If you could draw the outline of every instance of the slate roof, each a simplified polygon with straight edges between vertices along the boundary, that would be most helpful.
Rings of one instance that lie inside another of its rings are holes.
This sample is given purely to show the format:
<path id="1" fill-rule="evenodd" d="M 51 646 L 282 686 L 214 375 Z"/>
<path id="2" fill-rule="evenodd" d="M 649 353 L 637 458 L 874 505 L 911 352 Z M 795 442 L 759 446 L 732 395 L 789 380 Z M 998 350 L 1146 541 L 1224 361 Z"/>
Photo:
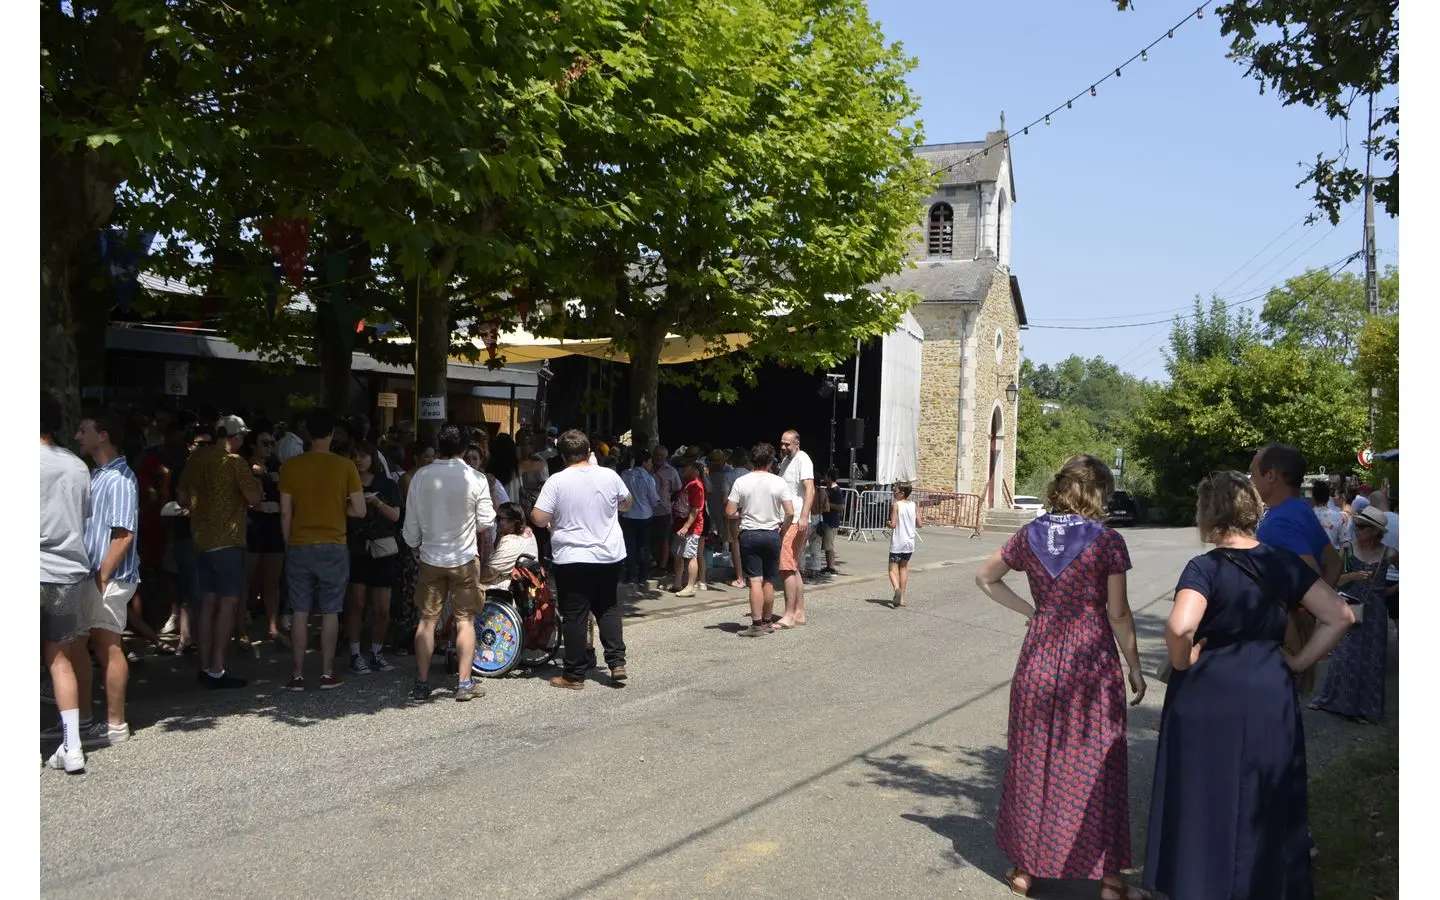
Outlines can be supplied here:
<path id="1" fill-rule="evenodd" d="M 955 302 L 983 302 L 988 295 L 998 264 L 993 256 L 969 260 L 963 259 L 943 261 L 919 260 L 916 266 L 885 278 L 879 283 L 879 287 L 896 291 L 911 290 L 918 292 L 926 301 Z"/>
<path id="2" fill-rule="evenodd" d="M 989 132 L 983 141 L 961 142 L 923 145 L 915 149 L 915 155 L 930 162 L 935 169 L 955 166 L 944 173 L 942 185 L 969 185 L 979 183 L 993 183 L 999 181 L 1001 164 L 1010 154 L 1003 142 L 1009 137 L 1005 131 Z M 1011 202 L 1016 199 L 1015 195 L 1012 163 L 1009 188 Z M 988 153 L 983 152 L 988 147 Z"/>

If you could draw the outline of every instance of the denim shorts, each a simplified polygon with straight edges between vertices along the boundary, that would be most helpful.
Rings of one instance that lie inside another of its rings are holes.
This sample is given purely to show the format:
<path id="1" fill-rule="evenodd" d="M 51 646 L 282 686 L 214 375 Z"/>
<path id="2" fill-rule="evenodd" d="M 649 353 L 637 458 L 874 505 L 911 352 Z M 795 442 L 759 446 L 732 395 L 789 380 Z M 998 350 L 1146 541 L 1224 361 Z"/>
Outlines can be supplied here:
<path id="1" fill-rule="evenodd" d="M 240 598 L 245 592 L 247 577 L 246 548 L 237 546 L 196 553 L 196 563 L 201 596 L 211 595 L 217 598 Z"/>
<path id="2" fill-rule="evenodd" d="M 350 557 L 348 547 L 343 544 L 311 544 L 307 545 L 292 545 L 286 553 L 285 576 L 288 587 L 290 608 L 297 613 L 337 614 L 342 611 L 349 581 Z"/>

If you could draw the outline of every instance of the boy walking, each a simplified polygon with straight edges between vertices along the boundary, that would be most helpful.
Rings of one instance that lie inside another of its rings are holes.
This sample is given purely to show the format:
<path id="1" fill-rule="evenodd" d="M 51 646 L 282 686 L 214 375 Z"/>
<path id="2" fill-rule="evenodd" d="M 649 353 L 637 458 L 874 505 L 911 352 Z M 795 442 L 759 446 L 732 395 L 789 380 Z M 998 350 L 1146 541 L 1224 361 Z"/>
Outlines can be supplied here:
<path id="1" fill-rule="evenodd" d="M 889 575 L 893 590 L 891 608 L 905 607 L 905 596 L 908 585 L 908 564 L 915 549 L 918 529 L 921 525 L 917 506 L 911 499 L 912 485 L 903 482 L 895 485 L 892 492 L 892 503 L 889 521 L 891 536 L 889 560 Z"/>

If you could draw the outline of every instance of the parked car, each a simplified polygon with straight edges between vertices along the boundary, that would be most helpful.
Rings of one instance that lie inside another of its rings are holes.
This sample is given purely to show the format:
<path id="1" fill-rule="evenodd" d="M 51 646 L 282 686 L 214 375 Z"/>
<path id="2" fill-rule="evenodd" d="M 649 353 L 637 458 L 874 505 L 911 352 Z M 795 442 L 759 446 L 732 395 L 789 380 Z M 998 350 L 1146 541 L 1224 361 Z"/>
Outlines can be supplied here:
<path id="1" fill-rule="evenodd" d="M 1132 497 L 1125 491 L 1116 490 L 1112 495 L 1107 510 L 1106 523 L 1113 526 L 1120 525 L 1134 525 L 1138 520 L 1138 508 Z"/>
<path id="2" fill-rule="evenodd" d="M 1038 497 L 1030 496 L 1016 496 L 1013 500 L 1012 508 L 1021 511 L 1032 511 L 1038 513 L 1042 512 L 1044 508 L 1042 501 Z"/>

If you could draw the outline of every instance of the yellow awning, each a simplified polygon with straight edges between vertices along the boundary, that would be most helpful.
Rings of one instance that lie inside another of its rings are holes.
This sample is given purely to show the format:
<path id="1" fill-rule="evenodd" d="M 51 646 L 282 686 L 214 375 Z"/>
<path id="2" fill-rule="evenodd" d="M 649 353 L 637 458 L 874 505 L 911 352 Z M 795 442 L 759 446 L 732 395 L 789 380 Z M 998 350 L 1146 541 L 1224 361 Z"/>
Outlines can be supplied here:
<path id="1" fill-rule="evenodd" d="M 523 332 L 503 336 L 497 346 L 497 352 L 509 361 L 518 363 L 535 362 L 572 355 L 576 355 L 628 364 L 630 360 L 628 353 L 614 348 L 612 339 L 570 340 L 535 337 Z M 753 340 L 748 334 L 734 333 L 723 335 L 723 346 L 718 346 L 698 337 L 668 336 L 662 349 L 660 361 L 662 365 L 684 364 L 731 353 L 749 344 Z M 474 342 L 483 352 L 484 342 L 475 338 Z"/>

